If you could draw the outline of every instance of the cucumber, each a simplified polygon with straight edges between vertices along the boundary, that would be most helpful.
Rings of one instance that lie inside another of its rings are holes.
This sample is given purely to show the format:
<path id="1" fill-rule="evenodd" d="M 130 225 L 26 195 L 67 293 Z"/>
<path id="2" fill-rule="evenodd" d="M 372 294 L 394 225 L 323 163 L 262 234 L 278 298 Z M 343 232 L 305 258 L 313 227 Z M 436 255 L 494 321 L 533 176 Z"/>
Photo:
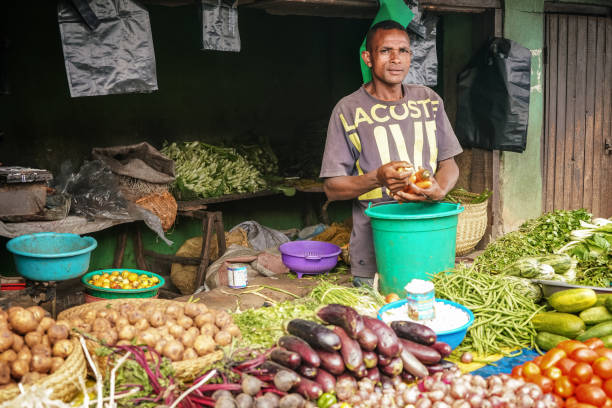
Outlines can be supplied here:
<path id="1" fill-rule="evenodd" d="M 606 306 L 606 301 L 608 298 L 612 298 L 612 294 L 605 294 L 597 293 L 597 301 L 595 305 L 593 306 Z"/>
<path id="2" fill-rule="evenodd" d="M 597 301 L 596 293 L 592 289 L 584 288 L 579 288 L 575 289 L 569 289 L 557 292 L 551 295 L 548 299 L 549 305 L 559 312 L 568 313 L 575 313 L 580 312 L 594 305 Z"/>
<path id="3" fill-rule="evenodd" d="M 605 306 L 595 306 L 584 310 L 580 312 L 579 317 L 588 325 L 595 325 L 612 319 L 612 315 Z"/>
<path id="4" fill-rule="evenodd" d="M 605 301 L 605 305 L 608 310 L 608 311 L 612 312 L 612 295 L 609 295 Z"/>
<path id="5" fill-rule="evenodd" d="M 542 331 L 537 333 L 535 340 L 536 343 L 539 348 L 545 351 L 547 351 L 557 346 L 560 342 L 566 340 L 570 340 L 566 337 L 547 332 Z"/>
<path id="6" fill-rule="evenodd" d="M 533 317 L 531 322 L 537 331 L 543 331 L 570 338 L 574 338 L 583 333 L 585 329 L 585 322 L 577 316 L 568 313 L 548 312 L 540 312 Z"/>
<path id="7" fill-rule="evenodd" d="M 604 347 L 611 348 L 612 348 L 612 334 L 604 336 L 600 339 L 603 341 L 604 345 Z"/>
<path id="8" fill-rule="evenodd" d="M 576 337 L 577 340 L 582 341 L 587 340 L 591 338 L 602 338 L 605 336 L 612 335 L 612 320 L 600 323 L 588 329 L 588 330 Z"/>

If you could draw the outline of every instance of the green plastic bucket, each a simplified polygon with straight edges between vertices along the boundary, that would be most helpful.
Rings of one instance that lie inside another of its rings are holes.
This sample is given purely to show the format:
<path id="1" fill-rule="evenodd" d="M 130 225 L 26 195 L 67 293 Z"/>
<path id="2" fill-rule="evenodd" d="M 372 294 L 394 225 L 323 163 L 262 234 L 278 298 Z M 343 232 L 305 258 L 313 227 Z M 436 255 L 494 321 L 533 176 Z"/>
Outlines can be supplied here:
<path id="1" fill-rule="evenodd" d="M 460 204 L 450 203 L 385 203 L 374 205 L 370 204 L 364 213 L 371 218 L 374 246 L 379 277 L 380 291 L 385 294 L 396 293 L 401 296 L 406 296 L 404 286 L 413 279 L 430 280 L 430 275 L 452 268 L 455 263 L 456 231 L 458 216 L 464 209 Z"/>

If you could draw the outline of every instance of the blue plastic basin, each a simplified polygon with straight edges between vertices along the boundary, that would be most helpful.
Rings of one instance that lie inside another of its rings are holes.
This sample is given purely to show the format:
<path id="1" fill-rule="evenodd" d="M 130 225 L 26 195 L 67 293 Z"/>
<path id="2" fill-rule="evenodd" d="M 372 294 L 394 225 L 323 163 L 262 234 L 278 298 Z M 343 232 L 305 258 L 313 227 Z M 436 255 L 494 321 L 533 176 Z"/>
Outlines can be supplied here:
<path id="1" fill-rule="evenodd" d="M 58 281 L 76 278 L 88 271 L 91 253 L 97 246 L 96 240 L 91 237 L 81 237 L 77 234 L 46 232 L 23 235 L 12 239 L 6 243 L 7 250 L 13 253 L 17 271 L 21 275 L 30 280 L 43 281 Z"/>
<path id="2" fill-rule="evenodd" d="M 448 344 L 453 349 L 460 345 L 465 337 L 467 330 L 474 322 L 474 315 L 468 308 L 458 303 L 443 299 L 435 299 L 435 301 L 451 305 L 462 310 L 468 314 L 469 318 L 468 322 L 458 328 L 451 330 L 436 332 L 437 340 Z M 403 306 L 408 301 L 405 299 L 389 303 L 380 308 L 377 314 L 379 320 L 383 321 L 382 314 L 388 310 L 391 309 Z M 411 321 L 407 316 L 406 320 Z"/>

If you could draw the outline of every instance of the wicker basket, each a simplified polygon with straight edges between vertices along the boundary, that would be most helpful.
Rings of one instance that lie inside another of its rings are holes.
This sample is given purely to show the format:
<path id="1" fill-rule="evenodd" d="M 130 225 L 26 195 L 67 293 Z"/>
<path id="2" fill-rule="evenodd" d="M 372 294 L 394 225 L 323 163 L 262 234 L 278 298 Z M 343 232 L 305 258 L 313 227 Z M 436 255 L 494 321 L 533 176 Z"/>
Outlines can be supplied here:
<path id="1" fill-rule="evenodd" d="M 176 201 L 172 194 L 167 191 L 160 193 L 153 193 L 142 197 L 135 201 L 135 204 L 148 210 L 159 217 L 164 231 L 167 231 L 174 223 L 176 218 L 178 206 Z"/>
<path id="2" fill-rule="evenodd" d="M 76 338 L 72 338 L 74 349 L 60 368 L 55 372 L 32 384 L 41 387 L 54 390 L 50 398 L 69 402 L 81 391 L 79 379 L 85 379 L 87 371 L 87 367 L 85 357 L 80 344 Z M 0 402 L 8 401 L 20 395 L 19 387 L 15 384 L 0 389 Z M 27 385 L 23 387 L 26 392 L 31 385 Z"/>
<path id="3" fill-rule="evenodd" d="M 135 298 L 131 299 L 120 299 L 99 301 L 78 306 L 65 310 L 58 315 L 58 320 L 69 320 L 73 317 L 77 317 L 82 313 L 89 310 L 93 310 L 97 311 L 104 310 L 123 303 L 132 303 L 137 307 L 144 303 L 150 302 L 163 307 L 166 307 L 172 304 L 178 304 L 183 306 L 185 302 L 179 302 L 171 300 L 146 298 L 140 299 Z M 189 382 L 195 379 L 207 369 L 213 363 L 223 358 L 223 351 L 217 351 L 195 359 L 181 361 L 172 363 L 175 373 L 175 378 L 185 382 Z M 100 344 L 89 340 L 87 342 L 88 350 L 92 353 Z M 102 372 L 106 371 L 102 368 L 106 365 L 106 358 L 102 358 L 98 357 L 97 362 Z"/>
<path id="4" fill-rule="evenodd" d="M 484 235 L 487 225 L 487 212 L 488 200 L 475 204 L 462 204 L 465 209 L 458 217 L 456 240 L 456 256 L 464 255 L 472 251 Z"/>

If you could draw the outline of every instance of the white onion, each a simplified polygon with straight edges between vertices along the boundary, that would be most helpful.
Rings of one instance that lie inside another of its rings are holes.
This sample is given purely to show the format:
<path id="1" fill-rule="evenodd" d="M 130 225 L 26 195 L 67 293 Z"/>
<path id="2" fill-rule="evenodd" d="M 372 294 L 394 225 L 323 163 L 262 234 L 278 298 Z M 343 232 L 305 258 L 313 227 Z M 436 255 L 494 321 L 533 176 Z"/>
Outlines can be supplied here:
<path id="1" fill-rule="evenodd" d="M 479 395 L 472 395 L 469 399 L 471 407 L 474 408 L 481 408 L 483 403 L 483 397 Z"/>
<path id="2" fill-rule="evenodd" d="M 427 397 L 432 401 L 441 401 L 445 396 L 445 392 L 441 390 L 437 389 L 439 390 L 434 390 L 427 393 Z"/>
<path id="3" fill-rule="evenodd" d="M 416 402 L 415 407 L 416 408 L 430 408 L 432 407 L 432 403 L 430 399 L 423 397 L 425 398 L 421 398 Z"/>
<path id="4" fill-rule="evenodd" d="M 532 408 L 534 404 L 534 400 L 527 394 L 521 394 L 517 399 L 517 404 L 518 408 Z"/>
<path id="5" fill-rule="evenodd" d="M 471 408 L 471 407 L 470 403 L 465 400 L 461 399 L 459 399 L 452 403 L 451 406 L 453 408 Z"/>
<path id="6" fill-rule="evenodd" d="M 450 390 L 450 395 L 455 398 L 457 399 L 461 399 L 465 398 L 468 393 L 468 389 L 464 382 L 460 382 L 455 380 L 451 385 Z"/>
<path id="7" fill-rule="evenodd" d="M 448 404 L 442 401 L 438 401 L 433 404 L 432 408 L 450 408 L 452 407 Z"/>
<path id="8" fill-rule="evenodd" d="M 420 392 L 417 388 L 417 387 L 412 386 L 414 387 L 408 387 L 403 393 L 403 398 L 405 402 L 405 403 L 412 404 L 416 403 L 419 397 L 420 393 Z"/>

